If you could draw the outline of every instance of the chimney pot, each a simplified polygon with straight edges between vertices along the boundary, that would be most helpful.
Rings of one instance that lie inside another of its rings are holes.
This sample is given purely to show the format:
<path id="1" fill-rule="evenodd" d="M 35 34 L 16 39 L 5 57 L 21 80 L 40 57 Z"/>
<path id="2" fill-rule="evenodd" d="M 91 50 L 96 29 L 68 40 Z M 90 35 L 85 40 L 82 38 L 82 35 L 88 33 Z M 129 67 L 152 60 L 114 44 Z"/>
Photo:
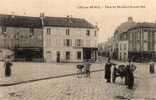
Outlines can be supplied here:
<path id="1" fill-rule="evenodd" d="M 133 18 L 132 17 L 128 17 L 128 21 L 133 21 Z"/>

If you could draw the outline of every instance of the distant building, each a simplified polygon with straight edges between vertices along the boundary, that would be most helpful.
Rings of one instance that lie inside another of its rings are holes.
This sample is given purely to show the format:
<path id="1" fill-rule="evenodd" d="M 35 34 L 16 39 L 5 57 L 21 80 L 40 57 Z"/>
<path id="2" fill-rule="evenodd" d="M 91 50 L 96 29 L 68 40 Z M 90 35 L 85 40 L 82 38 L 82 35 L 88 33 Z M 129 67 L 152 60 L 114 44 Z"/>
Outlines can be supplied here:
<path id="1" fill-rule="evenodd" d="M 114 37 L 110 37 L 106 42 L 102 43 L 99 44 L 99 52 L 101 55 L 101 56 L 105 57 L 109 57 L 114 58 Z"/>
<path id="2" fill-rule="evenodd" d="M 128 41 L 126 40 L 122 41 L 119 41 L 118 49 L 119 48 L 118 52 L 119 54 L 118 53 L 119 57 L 118 55 L 119 59 L 118 57 L 119 60 L 128 61 Z"/>
<path id="3" fill-rule="evenodd" d="M 156 23 L 152 23 L 144 22 L 142 23 L 136 23 L 130 27 L 126 30 L 122 32 L 119 34 L 118 35 L 119 38 L 117 40 L 119 41 L 116 43 L 122 43 L 122 41 L 127 41 L 126 44 L 128 44 L 128 59 L 133 59 L 135 61 L 149 61 L 151 59 L 155 60 L 156 58 Z M 120 54 L 120 51 L 117 53 Z M 119 46 L 118 46 L 119 48 L 118 49 L 121 47 Z M 119 56 L 118 58 L 120 58 Z"/>
<path id="4" fill-rule="evenodd" d="M 15 60 L 34 61 L 56 62 L 81 62 L 86 59 L 91 59 L 95 61 L 96 61 L 97 57 L 97 38 L 98 32 L 97 27 L 91 24 L 84 19 L 79 18 L 65 17 L 50 17 L 44 16 L 43 12 L 39 17 L 22 16 L 10 15 L 0 15 L 0 47 L 3 48 L 7 48 L 13 50 L 15 54 Z"/>
<path id="5" fill-rule="evenodd" d="M 1 36 L 0 43 L 1 43 L 0 46 L 1 48 L 5 48 L 13 50 L 15 55 L 15 59 L 18 60 L 30 61 L 32 60 L 36 61 L 37 60 L 42 60 L 43 58 L 43 41 L 42 26 L 41 19 L 38 17 L 19 16 L 11 15 L 0 15 L 0 38 Z"/>
<path id="6" fill-rule="evenodd" d="M 117 54 L 120 54 L 119 51 L 120 53 L 119 49 L 119 45 L 120 37 L 122 33 L 127 32 L 127 30 L 136 25 L 136 22 L 134 22 L 132 17 L 128 17 L 128 20 L 125 22 L 120 24 L 116 29 L 114 33 L 114 37 L 113 35 L 114 39 L 114 57 L 115 59 L 119 59 L 120 55 Z"/>

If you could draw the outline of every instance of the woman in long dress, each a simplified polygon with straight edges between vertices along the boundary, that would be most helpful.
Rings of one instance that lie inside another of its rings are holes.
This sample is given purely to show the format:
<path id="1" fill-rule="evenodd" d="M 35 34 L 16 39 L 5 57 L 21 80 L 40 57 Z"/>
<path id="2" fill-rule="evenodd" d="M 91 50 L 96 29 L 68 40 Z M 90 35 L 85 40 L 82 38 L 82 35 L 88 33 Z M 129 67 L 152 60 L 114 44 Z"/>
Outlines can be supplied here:
<path id="1" fill-rule="evenodd" d="M 5 75 L 6 77 L 10 77 L 11 75 L 11 71 L 12 73 L 11 68 L 12 64 L 10 60 L 6 60 L 5 65 Z"/>

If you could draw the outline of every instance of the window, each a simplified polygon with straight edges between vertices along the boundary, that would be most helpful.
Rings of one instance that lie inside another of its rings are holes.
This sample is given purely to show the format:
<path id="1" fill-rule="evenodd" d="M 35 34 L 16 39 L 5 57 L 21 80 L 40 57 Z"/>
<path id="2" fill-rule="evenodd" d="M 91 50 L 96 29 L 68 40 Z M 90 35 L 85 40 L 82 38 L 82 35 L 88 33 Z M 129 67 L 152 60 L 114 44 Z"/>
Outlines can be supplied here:
<path id="1" fill-rule="evenodd" d="M 68 50 L 66 53 L 66 60 L 70 60 L 70 52 Z"/>
<path id="2" fill-rule="evenodd" d="M 124 44 L 124 50 L 128 49 L 125 47 L 128 45 Z"/>
<path id="3" fill-rule="evenodd" d="M 144 51 L 146 51 L 148 50 L 148 43 L 144 43 L 143 45 L 144 49 L 143 47 Z"/>
<path id="4" fill-rule="evenodd" d="M 77 59 L 80 60 L 81 58 L 81 51 L 78 51 L 77 54 Z"/>
<path id="5" fill-rule="evenodd" d="M 148 32 L 144 32 L 144 41 L 148 41 Z"/>
<path id="6" fill-rule="evenodd" d="M 66 35 L 70 35 L 70 30 L 68 29 L 66 29 Z"/>
<path id="7" fill-rule="evenodd" d="M 82 46 L 82 40 L 80 39 L 76 39 L 75 41 L 75 45 L 78 46 Z"/>
<path id="8" fill-rule="evenodd" d="M 65 41 L 67 42 L 67 46 L 70 46 L 70 40 L 68 39 Z"/>
<path id="9" fill-rule="evenodd" d="M 50 35 L 51 33 L 51 29 L 49 28 L 47 28 L 47 34 Z"/>
<path id="10" fill-rule="evenodd" d="M 72 40 L 70 39 L 65 39 L 64 44 L 66 46 L 72 46 Z"/>
<path id="11" fill-rule="evenodd" d="M 2 33 L 6 32 L 6 26 L 2 26 Z"/>
<path id="12" fill-rule="evenodd" d="M 90 30 L 87 30 L 86 33 L 87 36 L 90 36 Z"/>
<path id="13" fill-rule="evenodd" d="M 130 33 L 129 36 L 129 40 L 132 41 L 132 33 Z"/>
<path id="14" fill-rule="evenodd" d="M 120 43 L 120 51 L 122 51 L 122 45 Z"/>

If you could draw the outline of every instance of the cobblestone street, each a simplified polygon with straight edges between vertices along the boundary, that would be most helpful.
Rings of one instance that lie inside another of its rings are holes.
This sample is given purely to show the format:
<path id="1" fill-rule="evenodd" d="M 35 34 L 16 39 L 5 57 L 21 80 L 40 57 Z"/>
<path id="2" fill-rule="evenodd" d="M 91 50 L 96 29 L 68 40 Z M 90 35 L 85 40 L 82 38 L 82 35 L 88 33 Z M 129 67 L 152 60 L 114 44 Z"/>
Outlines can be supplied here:
<path id="1" fill-rule="evenodd" d="M 78 78 L 75 76 L 74 76 L 63 78 L 54 79 L 41 81 L 30 83 L 23 84 L 14 86 L 6 87 L 1 87 L 1 96 L 0 98 L 3 100 L 3 98 L 5 98 L 4 100 L 106 100 L 113 99 L 113 100 L 119 96 L 123 96 L 126 98 L 131 98 L 133 94 L 133 90 L 128 90 L 122 83 L 112 84 L 106 83 L 104 79 L 103 78 L 103 72 L 98 72 L 96 73 L 92 73 L 92 74 L 91 78 Z"/>
<path id="2" fill-rule="evenodd" d="M 86 77 L 78 78 L 77 76 L 73 76 L 57 78 L 54 79 L 44 80 L 34 82 L 30 82 L 22 84 L 4 87 L 0 87 L 0 100 L 131 100 L 154 100 L 156 99 L 155 95 L 156 89 L 155 84 L 156 86 L 155 74 L 151 75 L 148 71 L 148 66 L 143 64 L 137 64 L 137 69 L 135 73 L 135 85 L 133 90 L 131 90 L 127 89 L 125 85 L 123 84 L 124 82 L 119 78 L 118 78 L 116 83 L 114 84 L 106 83 L 104 79 L 104 73 L 103 71 L 91 73 L 91 78 L 84 78 Z M 96 67 L 99 68 L 99 69 L 103 67 L 101 64 L 96 64 L 100 67 Z"/>

